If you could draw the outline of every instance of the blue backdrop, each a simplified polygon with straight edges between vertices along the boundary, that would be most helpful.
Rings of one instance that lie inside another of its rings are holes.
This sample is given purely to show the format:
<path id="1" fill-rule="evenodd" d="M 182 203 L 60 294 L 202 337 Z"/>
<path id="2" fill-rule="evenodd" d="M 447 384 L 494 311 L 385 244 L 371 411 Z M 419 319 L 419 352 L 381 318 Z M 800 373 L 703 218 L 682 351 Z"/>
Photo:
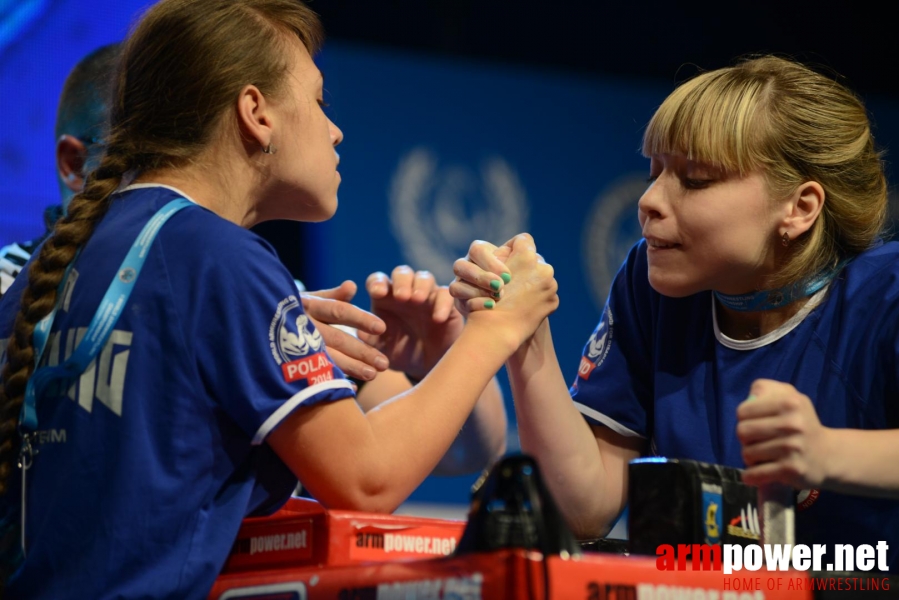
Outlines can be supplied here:
<path id="1" fill-rule="evenodd" d="M 333 120 L 342 128 L 340 210 L 331 222 L 306 228 L 307 238 L 295 246 L 312 268 L 306 284 L 312 289 L 332 286 L 349 277 L 362 285 L 367 274 L 403 263 L 433 271 L 444 282 L 450 281 L 452 260 L 463 255 L 473 238 L 501 243 L 519 231 L 531 231 L 543 256 L 554 265 L 560 286 L 561 308 L 551 319 L 557 348 L 568 380 L 575 376 L 581 347 L 595 325 L 611 279 L 627 248 L 639 237 L 635 204 L 645 186 L 649 163 L 638 154 L 642 131 L 652 112 L 670 90 L 671 83 L 587 78 L 493 64 L 430 58 L 341 43 L 328 43 L 319 59 Z M 22 3 L 0 0 L 0 86 L 5 90 L 0 133 L 0 171 L 7 186 L 0 200 L 0 246 L 40 234 L 42 208 L 58 201 L 54 161 L 54 123 L 57 98 L 66 74 L 83 55 L 100 45 L 123 39 L 132 18 L 148 3 L 131 0 L 37 0 Z M 413 500 L 465 504 L 473 477 L 431 479 L 413 496 Z M 889 149 L 899 137 L 899 105 L 882 99 L 868 98 L 880 143 Z M 312 253 L 310 239 L 323 240 L 328 251 Z M 513 423 L 514 419 L 506 381 L 502 378 Z"/>

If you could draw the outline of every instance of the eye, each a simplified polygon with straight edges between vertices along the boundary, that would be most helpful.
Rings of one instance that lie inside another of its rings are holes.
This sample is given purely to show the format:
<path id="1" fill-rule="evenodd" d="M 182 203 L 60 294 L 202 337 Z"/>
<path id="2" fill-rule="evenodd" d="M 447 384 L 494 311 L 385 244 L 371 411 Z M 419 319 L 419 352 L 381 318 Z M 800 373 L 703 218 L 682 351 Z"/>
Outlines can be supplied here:
<path id="1" fill-rule="evenodd" d="M 688 178 L 683 178 L 682 180 L 685 188 L 690 189 L 703 189 L 709 186 L 712 182 L 712 180 L 708 180 Z"/>
<path id="2" fill-rule="evenodd" d="M 324 100 L 320 98 L 316 100 L 318 104 L 323 109 L 328 107 L 330 105 L 324 101 Z"/>
<path id="3" fill-rule="evenodd" d="M 646 179 L 646 183 L 650 185 L 654 183 L 657 180 L 658 176 L 656 175 L 651 175 Z"/>

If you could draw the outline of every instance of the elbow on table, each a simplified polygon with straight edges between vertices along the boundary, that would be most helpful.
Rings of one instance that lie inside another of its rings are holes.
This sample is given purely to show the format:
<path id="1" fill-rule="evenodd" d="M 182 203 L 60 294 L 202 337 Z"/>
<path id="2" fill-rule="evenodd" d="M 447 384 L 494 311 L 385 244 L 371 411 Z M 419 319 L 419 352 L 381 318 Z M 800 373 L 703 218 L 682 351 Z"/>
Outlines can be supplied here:
<path id="1" fill-rule="evenodd" d="M 390 479 L 390 473 L 382 469 L 370 467 L 361 468 L 351 476 L 339 481 L 335 481 L 318 492 L 310 485 L 310 490 L 317 499 L 326 507 L 330 509 L 382 513 L 388 514 L 394 512 L 405 499 L 406 494 Z"/>

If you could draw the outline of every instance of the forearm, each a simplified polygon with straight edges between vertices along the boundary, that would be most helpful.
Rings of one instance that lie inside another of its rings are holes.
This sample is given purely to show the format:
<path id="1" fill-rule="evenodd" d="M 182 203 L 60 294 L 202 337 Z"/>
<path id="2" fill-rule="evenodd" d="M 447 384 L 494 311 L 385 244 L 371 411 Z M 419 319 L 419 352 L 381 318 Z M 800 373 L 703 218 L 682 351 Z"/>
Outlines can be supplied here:
<path id="1" fill-rule="evenodd" d="M 435 474 L 448 476 L 468 474 L 487 468 L 506 451 L 507 416 L 499 384 L 494 376 L 481 394 L 473 411 L 469 416 L 449 450 L 440 461 L 434 471 Z"/>
<path id="2" fill-rule="evenodd" d="M 621 509 L 621 482 L 615 481 L 615 477 L 607 477 L 597 441 L 592 431 L 572 402 L 554 350 L 548 322 L 544 322 L 538 329 L 526 349 L 519 352 L 508 361 L 507 366 L 514 397 L 522 450 L 536 457 L 547 484 L 571 527 L 579 537 L 592 537 L 602 534 Z"/>
<path id="3" fill-rule="evenodd" d="M 475 326 L 469 325 L 442 359 L 418 385 L 398 397 L 383 403 L 366 414 L 368 430 L 356 452 L 360 466 L 357 473 L 369 497 L 366 502 L 380 509 L 393 510 L 430 474 L 452 444 L 476 403 L 511 350 L 508 344 L 492 336 L 488 322 Z"/>
<path id="4" fill-rule="evenodd" d="M 826 443 L 828 460 L 823 488 L 849 494 L 878 497 L 899 498 L 899 471 L 896 467 L 899 463 L 899 429 L 878 430 L 832 429 L 825 429 L 827 438 Z"/>
<path id="5" fill-rule="evenodd" d="M 435 469 L 433 474 L 451 476 L 476 472 L 487 467 L 504 453 L 506 447 L 507 417 L 502 394 L 495 376 L 483 391 L 474 408 L 447 452 L 442 458 Z M 398 371 L 388 370 L 381 373 L 373 380 L 363 385 L 357 397 L 357 401 L 364 412 L 368 412 L 387 400 L 409 391 L 412 385 L 406 375 Z"/>

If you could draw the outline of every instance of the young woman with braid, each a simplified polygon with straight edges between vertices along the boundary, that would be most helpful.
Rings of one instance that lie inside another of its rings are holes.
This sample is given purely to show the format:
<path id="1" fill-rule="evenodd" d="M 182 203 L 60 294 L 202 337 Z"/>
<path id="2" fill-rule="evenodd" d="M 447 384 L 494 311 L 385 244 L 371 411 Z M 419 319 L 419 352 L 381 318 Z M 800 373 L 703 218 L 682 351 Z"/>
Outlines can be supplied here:
<path id="1" fill-rule="evenodd" d="M 887 184 L 863 103 L 842 85 L 799 64 L 768 55 L 700 75 L 680 86 L 664 101 L 648 125 L 642 150 L 649 159 L 650 184 L 638 204 L 644 239 L 633 248 L 615 278 L 599 324 L 586 345 L 573 386 L 567 387 L 556 359 L 547 321 L 508 363 L 522 445 L 552 475 L 546 480 L 572 527 L 586 538 L 603 534 L 626 502 L 628 461 L 643 454 L 690 459 L 744 468 L 744 481 L 753 485 L 784 484 L 797 490 L 796 540 L 806 544 L 872 545 L 885 540 L 890 548 L 876 569 L 899 570 L 899 244 L 879 241 L 887 206 Z M 506 250 L 479 243 L 472 247 L 469 261 L 457 261 L 452 293 L 465 300 L 490 294 L 486 281 L 503 271 Z"/>
<path id="2" fill-rule="evenodd" d="M 339 180 L 335 150 L 343 135 L 321 110 L 322 78 L 312 60 L 321 36 L 315 15 L 295 0 L 163 0 L 147 12 L 124 46 L 113 97 L 106 153 L 63 219 L 0 304 L 0 338 L 9 339 L 0 402 L 0 511 L 7 547 L 19 541 L 10 531 L 23 522 L 24 559 L 6 583 L 9 598 L 205 597 L 245 516 L 273 510 L 286 500 L 298 479 L 327 506 L 390 512 L 429 474 L 446 451 L 495 372 L 557 305 L 552 268 L 541 261 L 528 235 L 513 243 L 501 308 L 473 313 L 452 346 L 416 387 L 364 414 L 353 400 L 353 387 L 328 357 L 320 335 L 305 315 L 292 280 L 269 247 L 244 227 L 271 218 L 323 221 L 335 213 Z M 476 298 L 469 309 L 493 303 Z M 17 454 L 29 469 L 16 468 Z"/>

